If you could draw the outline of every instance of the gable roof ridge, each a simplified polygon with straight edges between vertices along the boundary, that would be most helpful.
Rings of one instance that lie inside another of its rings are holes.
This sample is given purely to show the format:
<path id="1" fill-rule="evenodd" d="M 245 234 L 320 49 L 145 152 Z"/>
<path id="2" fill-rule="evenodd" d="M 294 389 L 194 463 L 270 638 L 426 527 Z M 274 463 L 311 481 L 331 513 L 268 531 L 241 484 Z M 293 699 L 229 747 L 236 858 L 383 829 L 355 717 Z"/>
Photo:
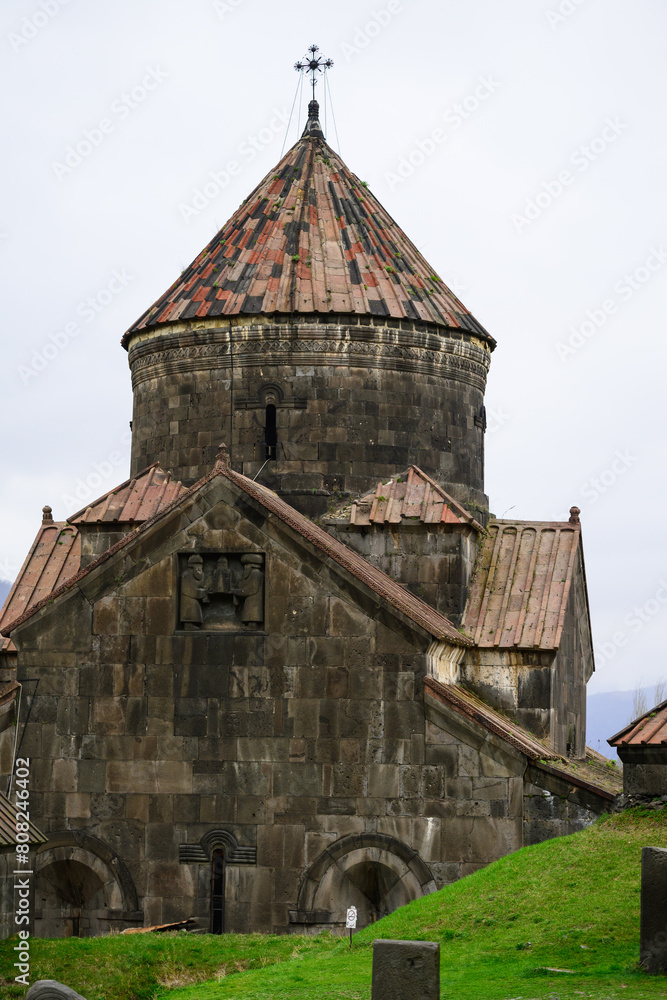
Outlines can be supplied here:
<path id="1" fill-rule="evenodd" d="M 66 522 L 42 521 L 27 555 L 0 610 L 0 630 L 3 622 L 13 621 L 8 616 L 15 600 L 24 605 L 19 613 L 14 612 L 17 618 L 27 613 L 42 600 L 31 605 L 31 600 L 47 572 L 52 572 L 54 564 L 53 556 L 59 539 L 65 534 L 71 535 L 71 543 L 60 556 L 60 566 L 55 562 L 56 571 L 55 584 L 62 578 L 76 544 L 79 533 L 77 527 Z M 13 651 L 15 647 L 11 641 L 5 638 L 0 644 L 0 651 Z M 31 568 L 31 564 L 43 555 L 43 562 Z M 53 533 L 50 548 L 45 536 L 49 533 Z M 30 576 L 34 577 L 33 582 L 29 583 Z M 80 559 L 76 559 L 77 567 Z M 65 582 L 71 578 L 67 576 Z"/>
<path id="2" fill-rule="evenodd" d="M 302 515 L 267 488 L 217 462 L 213 469 L 161 511 L 125 536 L 59 587 L 7 625 L 0 634 L 8 635 L 30 617 L 77 585 L 84 578 L 139 536 L 147 531 L 160 519 L 167 516 L 175 507 L 189 499 L 218 475 L 222 475 L 252 497 L 366 585 L 391 605 L 435 637 L 460 646 L 472 646 L 472 640 L 460 631 L 442 614 L 402 587 L 359 555 Z"/>
<path id="3" fill-rule="evenodd" d="M 639 734 L 652 736 L 664 726 L 667 726 L 667 699 L 650 709 L 629 723 L 606 741 L 612 746 L 621 746 L 629 744 L 640 745 L 643 741 L 635 739 Z M 655 714 L 656 722 L 652 730 L 646 732 L 643 723 Z M 664 718 L 658 714 L 664 711 Z"/>
<path id="4" fill-rule="evenodd" d="M 461 714 L 466 716 L 500 737 L 534 760 L 547 759 L 557 761 L 565 761 L 564 757 L 551 748 L 541 743 L 531 734 L 517 723 L 506 718 L 471 692 L 459 685 L 443 685 L 433 677 L 427 676 L 424 680 L 424 686 L 437 695 L 439 700 L 446 700 Z"/>
<path id="5" fill-rule="evenodd" d="M 4 628 L 0 628 L 0 635 L 8 636 L 17 627 L 48 604 L 54 601 L 80 582 L 87 575 L 129 544 L 139 533 L 149 529 L 160 518 L 167 515 L 180 503 L 186 500 L 204 485 L 222 472 L 220 468 L 216 466 L 213 470 L 179 495 L 166 507 L 154 515 L 138 527 L 128 532 L 112 546 L 33 606 L 28 609 Z M 65 522 L 65 527 L 78 531 L 76 526 Z M 129 484 L 129 479 L 124 485 Z"/>
<path id="6" fill-rule="evenodd" d="M 88 503 L 85 507 L 71 515 L 65 520 L 71 524 L 78 518 L 82 516 L 89 510 L 97 506 L 107 499 L 117 494 L 123 489 L 130 486 L 139 478 L 143 476 L 153 469 L 159 466 L 159 462 L 155 462 L 143 469 L 134 476 L 132 476 L 120 484 L 112 488 L 92 502 Z"/>
<path id="7" fill-rule="evenodd" d="M 409 470 L 415 470 L 417 474 L 437 492 L 446 502 L 448 506 L 468 523 L 477 528 L 481 533 L 485 530 L 467 510 L 452 497 L 433 479 L 416 465 L 411 465 Z"/>
<path id="8" fill-rule="evenodd" d="M 388 575 L 308 519 L 267 488 L 226 467 L 223 474 L 292 527 L 388 602 L 436 637 L 447 640 L 461 646 L 472 646 L 472 640 L 460 631 L 443 615 L 391 579 Z"/>

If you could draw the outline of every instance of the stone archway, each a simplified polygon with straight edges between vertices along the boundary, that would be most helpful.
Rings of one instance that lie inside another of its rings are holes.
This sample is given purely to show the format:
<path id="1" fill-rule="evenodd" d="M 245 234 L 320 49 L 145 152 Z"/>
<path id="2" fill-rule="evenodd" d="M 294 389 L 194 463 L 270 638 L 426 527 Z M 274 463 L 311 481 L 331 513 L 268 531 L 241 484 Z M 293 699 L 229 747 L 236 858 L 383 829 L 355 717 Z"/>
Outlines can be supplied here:
<path id="1" fill-rule="evenodd" d="M 311 927 L 333 927 L 344 928 L 347 906 L 357 906 L 359 928 L 372 923 L 403 905 L 435 890 L 436 886 L 431 873 L 416 851 L 394 838 L 378 833 L 351 835 L 340 839 L 324 851 L 307 872 L 299 893 L 299 909 L 291 915 L 291 924 L 305 924 Z"/>
<path id="2" fill-rule="evenodd" d="M 44 937 L 95 936 L 142 922 L 143 916 L 137 909 L 137 895 L 129 872 L 119 857 L 104 843 L 91 836 L 74 832 L 64 832 L 50 836 L 48 843 L 37 852 L 35 863 L 34 896 L 34 935 Z"/>

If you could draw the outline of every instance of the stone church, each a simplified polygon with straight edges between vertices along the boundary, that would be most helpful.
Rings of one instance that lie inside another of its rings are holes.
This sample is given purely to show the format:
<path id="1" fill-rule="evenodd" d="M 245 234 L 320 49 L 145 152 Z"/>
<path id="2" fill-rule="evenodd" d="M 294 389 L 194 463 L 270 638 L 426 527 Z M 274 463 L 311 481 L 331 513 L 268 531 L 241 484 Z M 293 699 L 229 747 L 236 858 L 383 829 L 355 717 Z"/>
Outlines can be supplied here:
<path id="1" fill-rule="evenodd" d="M 525 845 L 580 829 L 609 808 L 617 789 L 606 760 L 585 747 L 585 691 L 594 668 L 579 510 L 563 523 L 494 519 L 484 492 L 485 381 L 495 341 L 460 302 L 378 201 L 326 143 L 313 100 L 305 132 L 170 288 L 124 335 L 134 393 L 129 480 L 61 523 L 46 506 L 37 536 L 1 613 L 0 702 L 16 721 L 0 737 L 0 761 L 7 776 L 16 755 L 30 760 L 31 818 L 35 825 L 32 931 L 41 936 L 91 935 L 193 919 L 210 932 L 306 932 L 344 929 L 346 907 L 357 905 L 360 927 Z M 12 885 L 4 879 L 4 933 L 8 933 Z"/>

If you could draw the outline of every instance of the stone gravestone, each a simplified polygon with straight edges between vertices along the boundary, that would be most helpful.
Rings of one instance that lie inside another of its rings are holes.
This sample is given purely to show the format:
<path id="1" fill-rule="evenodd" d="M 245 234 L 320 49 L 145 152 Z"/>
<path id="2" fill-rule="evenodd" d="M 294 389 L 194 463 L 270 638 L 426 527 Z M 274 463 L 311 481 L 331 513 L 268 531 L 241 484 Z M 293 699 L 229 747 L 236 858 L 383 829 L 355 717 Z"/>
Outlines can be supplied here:
<path id="1" fill-rule="evenodd" d="M 53 980 L 41 980 L 36 982 L 30 987 L 25 996 L 25 1000 L 86 1000 L 80 994 L 68 987 Z"/>
<path id="2" fill-rule="evenodd" d="M 667 849 L 646 846 L 642 849 L 641 864 L 641 910 L 640 933 L 640 963 L 647 972 L 654 974 L 667 972 Z"/>
<path id="3" fill-rule="evenodd" d="M 375 940 L 373 947 L 372 1000 L 440 1000 L 440 945 L 433 942 L 390 940 Z"/>

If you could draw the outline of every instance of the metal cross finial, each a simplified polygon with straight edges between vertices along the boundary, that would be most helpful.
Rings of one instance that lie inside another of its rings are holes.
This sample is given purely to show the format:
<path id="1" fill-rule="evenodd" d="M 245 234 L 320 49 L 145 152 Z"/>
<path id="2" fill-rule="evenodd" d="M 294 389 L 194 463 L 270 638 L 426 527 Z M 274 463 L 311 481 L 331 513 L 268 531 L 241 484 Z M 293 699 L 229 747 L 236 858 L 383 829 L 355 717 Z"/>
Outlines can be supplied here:
<path id="1" fill-rule="evenodd" d="M 308 54 L 304 57 L 302 61 L 296 63 L 294 68 L 298 71 L 305 71 L 311 73 L 312 94 L 312 99 L 315 100 L 316 74 L 330 68 L 334 65 L 333 60 L 324 58 L 323 56 L 316 56 L 319 51 L 319 46 L 312 44 L 308 50 Z"/>

